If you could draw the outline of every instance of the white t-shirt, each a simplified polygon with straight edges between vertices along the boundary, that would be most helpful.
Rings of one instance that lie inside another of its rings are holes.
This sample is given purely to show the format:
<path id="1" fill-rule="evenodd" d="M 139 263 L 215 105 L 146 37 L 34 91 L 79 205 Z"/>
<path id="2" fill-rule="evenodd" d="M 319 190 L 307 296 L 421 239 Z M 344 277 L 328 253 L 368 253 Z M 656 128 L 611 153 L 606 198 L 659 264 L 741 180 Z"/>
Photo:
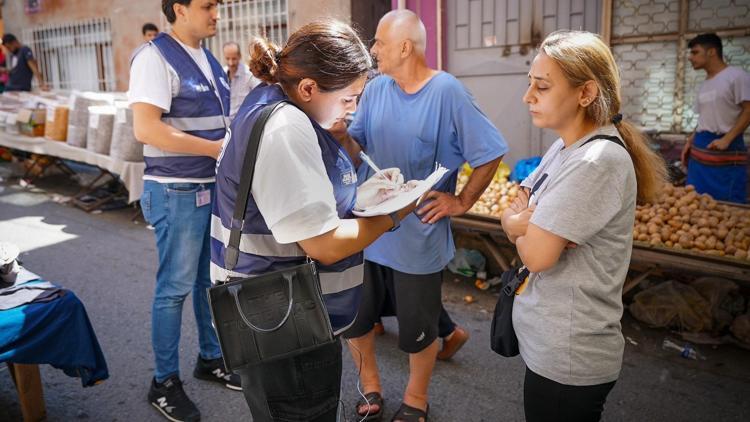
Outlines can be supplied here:
<path id="1" fill-rule="evenodd" d="M 734 127 L 742 110 L 741 102 L 750 101 L 750 75 L 739 67 L 728 66 L 713 77 L 701 83 L 695 102 L 695 111 L 698 115 L 697 131 L 706 131 L 721 134 L 726 134 Z"/>
<path id="2" fill-rule="evenodd" d="M 145 103 L 153 105 L 162 109 L 164 113 L 168 113 L 171 108 L 172 98 L 179 93 L 180 85 L 180 79 L 178 73 L 163 57 L 156 46 L 149 44 L 141 49 L 133 58 L 130 73 L 129 89 L 127 93 L 129 106 L 135 103 Z M 208 59 L 205 52 L 202 48 L 195 49 L 186 45 L 175 39 L 188 53 L 198 65 L 202 72 L 214 87 L 215 82 Z M 197 179 L 169 178 L 145 175 L 143 179 L 157 181 L 163 183 L 209 183 L 215 181 L 215 178 L 201 178 Z"/>
<path id="3" fill-rule="evenodd" d="M 246 64 L 240 62 L 236 75 L 230 80 L 230 119 L 233 120 L 237 113 L 245 98 L 254 87 L 258 85 L 261 81 L 253 75 Z M 229 73 L 228 67 L 224 67 L 225 73 Z"/>
<path id="4" fill-rule="evenodd" d="M 272 115 L 266 124 L 259 150 L 251 192 L 261 214 L 277 242 L 284 244 L 296 242 L 320 235 L 337 228 L 341 223 L 337 213 L 333 187 L 327 174 L 315 131 L 307 116 L 297 108 L 285 104 Z"/>

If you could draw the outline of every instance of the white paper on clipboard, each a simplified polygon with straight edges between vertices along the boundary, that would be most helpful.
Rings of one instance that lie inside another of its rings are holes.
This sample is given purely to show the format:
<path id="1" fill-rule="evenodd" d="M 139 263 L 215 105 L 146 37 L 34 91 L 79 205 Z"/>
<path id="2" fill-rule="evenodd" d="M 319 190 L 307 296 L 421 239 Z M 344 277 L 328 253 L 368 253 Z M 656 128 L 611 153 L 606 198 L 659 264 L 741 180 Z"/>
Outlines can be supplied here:
<path id="1" fill-rule="evenodd" d="M 412 190 L 408 192 L 403 192 L 381 203 L 363 210 L 357 209 L 356 208 L 352 211 L 354 215 L 361 217 L 369 217 L 381 215 L 386 215 L 399 210 L 405 207 L 418 199 L 427 192 L 445 176 L 449 170 L 441 166 L 425 179 L 418 182 L 416 187 Z"/>

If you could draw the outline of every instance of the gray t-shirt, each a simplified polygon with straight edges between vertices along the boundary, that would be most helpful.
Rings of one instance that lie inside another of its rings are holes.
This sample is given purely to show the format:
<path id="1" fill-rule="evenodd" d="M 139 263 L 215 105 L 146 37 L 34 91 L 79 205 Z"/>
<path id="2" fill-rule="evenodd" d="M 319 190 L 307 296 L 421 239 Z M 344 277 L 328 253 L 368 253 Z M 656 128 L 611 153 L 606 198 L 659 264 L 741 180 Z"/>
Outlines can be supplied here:
<path id="1" fill-rule="evenodd" d="M 698 115 L 697 131 L 706 131 L 718 134 L 728 133 L 734 127 L 742 110 L 741 104 L 745 101 L 750 101 L 750 75 L 739 67 L 728 66 L 713 77 L 702 82 L 695 100 L 695 111 Z"/>
<path id="2" fill-rule="evenodd" d="M 621 137 L 612 125 L 597 129 L 566 149 L 560 138 L 551 146 L 537 170 L 521 184 L 529 188 L 546 172 L 548 176 L 531 200 L 537 206 L 530 220 L 536 226 L 578 244 L 577 249 L 565 249 L 556 265 L 548 271 L 532 274 L 526 287 L 515 299 L 513 310 L 513 322 L 519 341 L 521 355 L 529 369 L 540 375 L 566 385 L 597 385 L 617 380 L 621 369 L 624 344 L 620 321 L 623 312 L 622 289 L 630 261 L 637 189 L 634 168 L 628 152 L 616 143 L 601 139 L 582 145 L 595 134 Z"/>

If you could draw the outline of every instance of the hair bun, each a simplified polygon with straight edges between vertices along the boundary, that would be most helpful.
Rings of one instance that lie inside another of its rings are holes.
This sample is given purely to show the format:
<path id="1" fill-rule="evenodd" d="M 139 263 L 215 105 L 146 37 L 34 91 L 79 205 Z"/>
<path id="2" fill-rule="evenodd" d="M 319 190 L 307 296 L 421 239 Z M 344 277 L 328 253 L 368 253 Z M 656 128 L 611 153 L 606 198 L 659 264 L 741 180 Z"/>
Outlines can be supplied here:
<path id="1" fill-rule="evenodd" d="M 276 45 L 267 39 L 262 37 L 256 37 L 250 43 L 250 60 L 249 67 L 254 76 L 269 84 L 273 84 L 279 82 L 276 76 L 279 67 L 278 63 L 282 50 Z"/>

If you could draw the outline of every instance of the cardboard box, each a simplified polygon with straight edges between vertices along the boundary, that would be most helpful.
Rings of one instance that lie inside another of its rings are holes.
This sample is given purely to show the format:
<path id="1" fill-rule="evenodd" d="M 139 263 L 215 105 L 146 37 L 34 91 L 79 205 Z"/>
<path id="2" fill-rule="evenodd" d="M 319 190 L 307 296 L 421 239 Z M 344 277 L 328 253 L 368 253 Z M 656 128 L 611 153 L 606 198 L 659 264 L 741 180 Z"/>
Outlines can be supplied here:
<path id="1" fill-rule="evenodd" d="M 45 132 L 46 112 L 46 108 L 37 108 L 35 109 L 23 108 L 19 110 L 16 120 L 20 134 L 28 136 L 39 137 L 44 136 Z"/>
<path id="2" fill-rule="evenodd" d="M 57 106 L 47 108 L 47 113 L 45 125 L 45 136 L 47 139 L 64 142 L 67 140 L 67 133 L 69 113 L 69 108 L 66 106 L 57 105 Z"/>

